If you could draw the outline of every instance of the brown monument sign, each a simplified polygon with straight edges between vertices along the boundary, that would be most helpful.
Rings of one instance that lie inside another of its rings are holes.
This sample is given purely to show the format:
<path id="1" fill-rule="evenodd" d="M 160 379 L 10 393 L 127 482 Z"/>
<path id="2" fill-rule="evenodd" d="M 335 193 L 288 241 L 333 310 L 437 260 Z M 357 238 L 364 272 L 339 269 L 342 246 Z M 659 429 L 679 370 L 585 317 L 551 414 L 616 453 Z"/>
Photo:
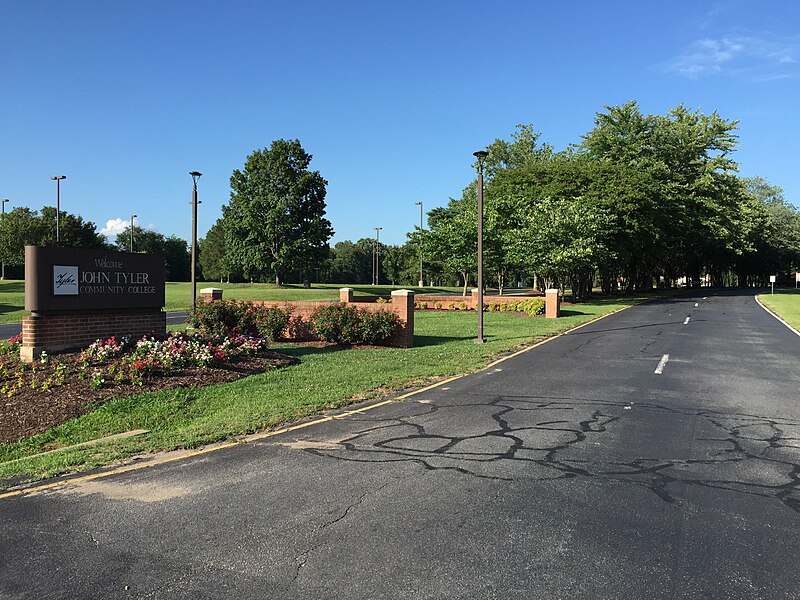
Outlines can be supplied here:
<path id="1" fill-rule="evenodd" d="M 100 337 L 166 333 L 166 316 L 162 310 L 165 300 L 165 263 L 162 255 L 69 248 L 52 248 L 25 246 L 25 307 L 32 315 L 23 319 L 23 335 L 22 358 L 30 361 L 43 351 L 54 351 L 88 344 Z"/>

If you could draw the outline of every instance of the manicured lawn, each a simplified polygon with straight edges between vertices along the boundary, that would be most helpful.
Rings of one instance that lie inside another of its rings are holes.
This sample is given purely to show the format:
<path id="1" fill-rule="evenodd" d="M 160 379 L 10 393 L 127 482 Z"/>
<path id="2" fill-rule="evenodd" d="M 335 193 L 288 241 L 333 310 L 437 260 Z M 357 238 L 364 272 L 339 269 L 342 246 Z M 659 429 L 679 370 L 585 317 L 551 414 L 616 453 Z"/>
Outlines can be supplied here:
<path id="1" fill-rule="evenodd" d="M 29 314 L 24 309 L 24 281 L 18 280 L 2 280 L 0 283 L 0 323 L 8 323 L 21 322 L 23 316 Z"/>
<path id="2" fill-rule="evenodd" d="M 494 313 L 485 314 L 486 345 L 474 345 L 476 315 L 471 312 L 417 312 L 415 319 L 415 347 L 410 349 L 325 349 L 286 345 L 273 348 L 300 357 L 301 364 L 230 383 L 194 389 L 179 389 L 112 400 L 94 411 L 37 436 L 14 444 L 0 445 L 0 478 L 19 476 L 38 478 L 94 467 L 143 452 L 195 447 L 246 433 L 268 429 L 324 410 L 421 384 L 443 377 L 478 370 L 497 355 L 641 300 L 637 297 L 589 302 L 576 306 L 566 306 L 563 318 L 551 320 Z M 134 429 L 150 429 L 147 435 L 94 447 L 55 452 L 44 457 L 24 458 L 34 454 Z"/>
<path id="3" fill-rule="evenodd" d="M 793 289 L 776 289 L 774 294 L 766 293 L 758 295 L 761 302 L 796 329 L 800 331 L 800 291 Z"/>

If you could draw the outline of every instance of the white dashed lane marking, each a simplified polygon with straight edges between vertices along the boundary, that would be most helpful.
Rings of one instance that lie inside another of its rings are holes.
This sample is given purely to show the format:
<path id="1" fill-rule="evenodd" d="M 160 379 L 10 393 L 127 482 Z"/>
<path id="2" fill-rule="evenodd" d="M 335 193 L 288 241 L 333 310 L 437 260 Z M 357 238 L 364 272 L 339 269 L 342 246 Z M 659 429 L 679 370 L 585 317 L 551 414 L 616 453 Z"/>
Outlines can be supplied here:
<path id="1" fill-rule="evenodd" d="M 667 363 L 669 359 L 669 354 L 664 354 L 659 362 L 657 367 L 654 372 L 656 374 L 662 374 L 665 366 Z"/>

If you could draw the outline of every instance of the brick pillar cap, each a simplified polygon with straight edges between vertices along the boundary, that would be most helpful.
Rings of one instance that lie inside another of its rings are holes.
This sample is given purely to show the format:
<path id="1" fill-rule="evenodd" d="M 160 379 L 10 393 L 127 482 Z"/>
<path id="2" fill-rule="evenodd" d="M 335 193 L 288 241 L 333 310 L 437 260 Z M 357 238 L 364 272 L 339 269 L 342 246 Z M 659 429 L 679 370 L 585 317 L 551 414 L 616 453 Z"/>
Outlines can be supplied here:
<path id="1" fill-rule="evenodd" d="M 549 294 L 555 293 L 559 293 L 559 289 L 555 288 L 551 288 L 546 290 L 546 293 Z"/>
<path id="2" fill-rule="evenodd" d="M 210 293 L 212 294 L 216 292 L 223 292 L 223 288 L 204 288 L 200 290 L 201 295 L 203 293 Z"/>
<path id="3" fill-rule="evenodd" d="M 480 290 L 479 288 L 472 288 L 470 293 L 477 294 L 481 291 Z"/>
<path id="4" fill-rule="evenodd" d="M 412 296 L 416 293 L 413 290 L 403 289 L 399 290 L 395 290 L 391 292 L 392 297 L 393 296 Z"/>
<path id="5" fill-rule="evenodd" d="M 340 292 L 349 291 L 354 291 L 354 288 L 344 287 L 339 289 Z"/>

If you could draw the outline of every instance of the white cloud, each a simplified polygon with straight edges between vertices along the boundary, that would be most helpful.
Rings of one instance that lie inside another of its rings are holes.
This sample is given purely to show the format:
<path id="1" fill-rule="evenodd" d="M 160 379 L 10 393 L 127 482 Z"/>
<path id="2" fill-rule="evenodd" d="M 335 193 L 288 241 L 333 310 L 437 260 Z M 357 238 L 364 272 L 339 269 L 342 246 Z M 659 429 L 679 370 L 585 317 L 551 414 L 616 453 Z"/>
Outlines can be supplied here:
<path id="1" fill-rule="evenodd" d="M 109 237 L 115 237 L 123 232 L 130 225 L 130 219 L 113 218 L 107 221 L 105 227 L 99 232 L 102 234 Z"/>
<path id="2" fill-rule="evenodd" d="M 755 81 L 763 81 L 790 78 L 796 76 L 796 40 L 782 40 L 746 35 L 716 39 L 706 38 L 698 40 L 689 45 L 682 53 L 662 65 L 664 71 L 693 79 L 710 75 L 723 75 L 743 77 Z"/>
<path id="3" fill-rule="evenodd" d="M 131 220 L 129 219 L 115 218 L 107 221 L 105 227 L 99 233 L 111 238 L 116 237 L 129 227 Z M 157 231 L 157 226 L 153 223 L 148 224 L 146 227 L 140 223 L 139 223 L 138 218 L 134 223 L 137 229 L 141 228 L 153 231 Z"/>

